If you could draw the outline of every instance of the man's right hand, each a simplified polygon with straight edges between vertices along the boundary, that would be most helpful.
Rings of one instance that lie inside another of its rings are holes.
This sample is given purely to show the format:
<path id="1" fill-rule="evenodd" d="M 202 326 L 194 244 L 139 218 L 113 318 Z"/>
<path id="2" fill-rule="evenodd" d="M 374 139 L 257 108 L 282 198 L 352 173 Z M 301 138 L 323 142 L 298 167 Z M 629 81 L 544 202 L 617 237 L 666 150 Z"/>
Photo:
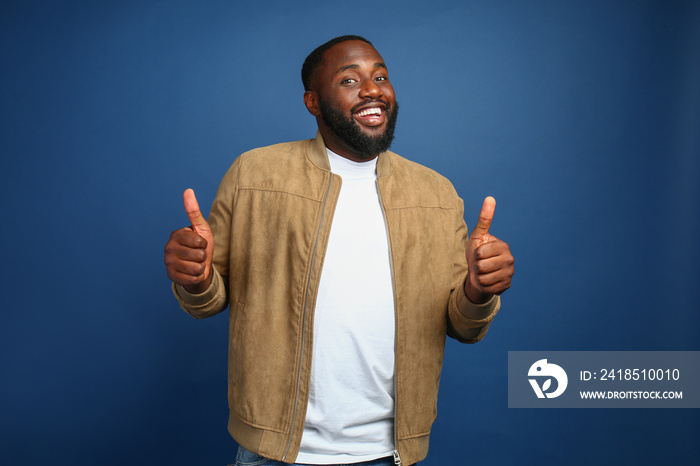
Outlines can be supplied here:
<path id="1" fill-rule="evenodd" d="M 214 239 L 209 224 L 202 215 L 193 190 L 188 188 L 183 194 L 184 206 L 192 226 L 173 231 L 165 247 L 165 261 L 168 277 L 175 283 L 184 287 L 189 293 L 198 294 L 206 291 L 212 281 L 212 263 L 214 248 Z"/>

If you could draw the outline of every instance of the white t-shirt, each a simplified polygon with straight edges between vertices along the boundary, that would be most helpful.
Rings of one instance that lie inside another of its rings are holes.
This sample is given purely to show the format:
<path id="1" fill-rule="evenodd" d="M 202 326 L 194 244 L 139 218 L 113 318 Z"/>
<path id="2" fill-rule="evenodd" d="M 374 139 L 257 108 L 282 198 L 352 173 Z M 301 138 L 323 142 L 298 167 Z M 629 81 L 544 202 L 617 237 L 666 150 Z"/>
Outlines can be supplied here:
<path id="1" fill-rule="evenodd" d="M 395 325 L 393 287 L 386 225 L 378 194 L 376 180 L 376 160 L 356 163 L 327 150 L 333 173 L 341 176 L 342 186 L 333 219 L 318 292 L 314 321 L 313 356 L 310 393 L 304 430 L 297 462 L 315 464 L 332 464 L 367 461 L 390 455 L 394 448 L 394 347 Z"/>

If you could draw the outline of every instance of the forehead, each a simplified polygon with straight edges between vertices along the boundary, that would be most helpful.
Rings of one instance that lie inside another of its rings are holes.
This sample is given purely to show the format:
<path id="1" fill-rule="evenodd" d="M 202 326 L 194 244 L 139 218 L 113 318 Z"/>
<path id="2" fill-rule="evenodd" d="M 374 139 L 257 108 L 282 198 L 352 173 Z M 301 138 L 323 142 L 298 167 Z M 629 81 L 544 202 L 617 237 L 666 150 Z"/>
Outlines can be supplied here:
<path id="1" fill-rule="evenodd" d="M 324 53 L 321 68 L 321 74 L 327 79 L 346 68 L 353 65 L 373 67 L 379 65 L 384 66 L 384 60 L 376 50 L 371 45 L 359 40 L 351 40 L 337 44 L 330 48 Z"/>

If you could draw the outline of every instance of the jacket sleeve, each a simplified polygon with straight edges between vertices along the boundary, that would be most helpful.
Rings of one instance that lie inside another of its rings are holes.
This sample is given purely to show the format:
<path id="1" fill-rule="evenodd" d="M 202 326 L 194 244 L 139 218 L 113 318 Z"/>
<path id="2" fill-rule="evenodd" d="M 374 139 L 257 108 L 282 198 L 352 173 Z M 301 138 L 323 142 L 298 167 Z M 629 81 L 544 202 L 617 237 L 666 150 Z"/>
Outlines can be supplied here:
<path id="1" fill-rule="evenodd" d="M 495 296 L 487 302 L 482 304 L 473 304 L 466 295 L 464 288 L 464 281 L 461 286 L 454 290 L 450 298 L 448 317 L 448 335 L 463 343 L 475 343 L 484 338 L 491 323 L 500 308 L 500 296 Z"/>
<path id="2" fill-rule="evenodd" d="M 231 241 L 232 213 L 237 187 L 239 168 L 241 156 L 232 165 L 223 178 L 220 184 L 209 215 L 208 221 L 211 227 L 215 242 L 213 264 L 213 275 L 211 284 L 205 292 L 196 295 L 189 293 L 181 286 L 172 284 L 173 292 L 181 308 L 194 317 L 200 319 L 212 316 L 227 308 L 229 301 L 229 294 L 228 283 Z"/>
<path id="3" fill-rule="evenodd" d="M 204 292 L 200 294 L 192 294 L 188 292 L 181 285 L 172 284 L 172 290 L 181 308 L 194 317 L 198 319 L 206 318 L 219 313 L 227 307 L 228 303 L 226 288 L 224 279 L 214 266 L 212 281 L 208 289 Z"/>
<path id="4" fill-rule="evenodd" d="M 493 319 L 500 308 L 500 296 L 495 296 L 487 302 L 482 304 L 473 304 L 466 295 L 465 286 L 468 275 L 468 267 L 466 259 L 466 247 L 468 239 L 468 230 L 463 218 L 463 204 L 460 199 L 461 208 L 456 219 L 457 224 L 455 241 L 457 245 L 455 254 L 453 286 L 448 305 L 447 328 L 447 335 L 463 343 L 475 343 L 483 339 Z"/>

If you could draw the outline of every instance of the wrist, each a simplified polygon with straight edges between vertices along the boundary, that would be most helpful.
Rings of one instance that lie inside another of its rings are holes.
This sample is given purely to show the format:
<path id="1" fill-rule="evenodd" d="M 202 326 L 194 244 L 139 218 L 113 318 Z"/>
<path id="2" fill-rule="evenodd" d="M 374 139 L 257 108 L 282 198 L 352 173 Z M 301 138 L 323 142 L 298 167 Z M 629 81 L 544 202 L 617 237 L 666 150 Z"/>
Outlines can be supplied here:
<path id="1" fill-rule="evenodd" d="M 493 295 L 488 293 L 484 293 L 472 284 L 471 280 L 467 278 L 465 285 L 465 294 L 469 300 L 474 304 L 483 304 L 487 302 L 492 299 Z"/>
<path id="2" fill-rule="evenodd" d="M 186 291 L 191 294 L 201 294 L 207 291 L 211 284 L 212 280 L 212 273 L 209 273 L 207 277 L 201 282 L 196 284 L 182 286 Z"/>

